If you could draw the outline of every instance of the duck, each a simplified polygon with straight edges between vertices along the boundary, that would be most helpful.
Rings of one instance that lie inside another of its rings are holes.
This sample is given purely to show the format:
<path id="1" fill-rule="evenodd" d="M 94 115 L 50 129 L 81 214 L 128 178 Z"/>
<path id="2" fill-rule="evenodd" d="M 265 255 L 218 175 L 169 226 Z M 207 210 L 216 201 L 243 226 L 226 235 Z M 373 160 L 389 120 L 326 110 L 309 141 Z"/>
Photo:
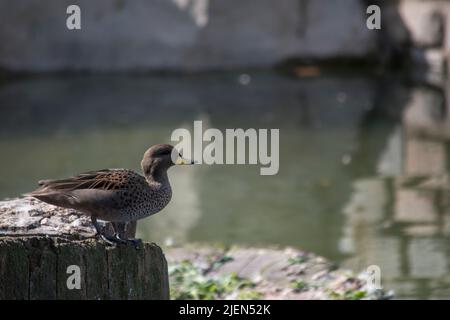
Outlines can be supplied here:
<path id="1" fill-rule="evenodd" d="M 75 209 L 85 215 L 89 216 L 96 231 L 96 236 L 111 244 L 141 243 L 141 239 L 131 239 L 126 237 L 125 232 L 127 224 L 131 223 L 158 213 L 168 205 L 172 197 L 172 190 L 167 173 L 168 169 L 175 165 L 191 165 L 196 163 L 192 160 L 185 159 L 177 149 L 169 144 L 158 144 L 151 147 L 144 153 L 141 163 L 142 175 L 130 169 L 103 169 L 81 173 L 65 179 L 53 180 L 38 180 L 39 187 L 35 190 L 24 195 L 59 207 Z M 104 231 L 100 226 L 98 220 L 110 222 L 114 231 L 113 235 L 106 235 Z"/>

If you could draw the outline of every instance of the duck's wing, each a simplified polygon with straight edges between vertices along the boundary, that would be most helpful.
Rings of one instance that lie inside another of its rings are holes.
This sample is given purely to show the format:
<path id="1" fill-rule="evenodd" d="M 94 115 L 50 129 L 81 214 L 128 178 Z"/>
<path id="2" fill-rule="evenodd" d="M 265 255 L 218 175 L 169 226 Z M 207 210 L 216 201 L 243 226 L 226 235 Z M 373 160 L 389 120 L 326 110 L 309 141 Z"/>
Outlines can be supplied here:
<path id="1" fill-rule="evenodd" d="M 80 208 L 80 205 L 88 203 L 99 203 L 105 201 L 109 201 L 110 198 L 114 196 L 115 191 L 126 189 L 133 185 L 141 183 L 144 178 L 135 172 L 130 170 L 120 169 L 101 169 L 103 170 L 91 171 L 82 173 L 70 178 L 58 180 L 43 180 L 39 181 L 40 187 L 32 192 L 24 194 L 26 196 L 31 196 L 48 203 L 63 207 Z"/>
<path id="2" fill-rule="evenodd" d="M 58 180 L 41 180 L 38 182 L 40 186 L 39 188 L 29 193 L 23 195 L 39 198 L 41 196 L 45 196 L 57 194 L 62 194 L 69 195 L 75 191 L 111 191 L 125 189 L 131 185 L 141 183 L 145 179 L 140 175 L 134 171 L 123 169 L 104 169 L 100 170 L 85 172 L 69 178 Z"/>
<path id="3" fill-rule="evenodd" d="M 103 169 L 100 170 L 85 172 L 69 178 L 58 180 L 41 180 L 38 182 L 41 187 L 26 195 L 32 196 L 38 194 L 42 194 L 42 192 L 51 191 L 59 191 L 64 192 L 85 189 L 108 190 L 114 190 L 122 188 L 130 181 L 130 175 L 128 170 L 114 169 Z"/>

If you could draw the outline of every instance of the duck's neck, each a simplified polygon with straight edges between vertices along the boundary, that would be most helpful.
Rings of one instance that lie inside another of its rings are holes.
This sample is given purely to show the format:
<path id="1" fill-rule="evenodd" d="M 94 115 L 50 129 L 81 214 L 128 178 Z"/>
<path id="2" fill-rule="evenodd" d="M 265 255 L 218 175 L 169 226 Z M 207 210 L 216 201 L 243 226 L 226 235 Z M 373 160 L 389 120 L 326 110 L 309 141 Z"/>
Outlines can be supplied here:
<path id="1" fill-rule="evenodd" d="M 169 187 L 170 189 L 170 184 L 169 179 L 167 174 L 167 170 L 158 170 L 158 168 L 151 168 L 151 169 L 149 173 L 145 175 L 145 177 L 147 181 L 150 185 L 159 185 L 162 187 Z"/>

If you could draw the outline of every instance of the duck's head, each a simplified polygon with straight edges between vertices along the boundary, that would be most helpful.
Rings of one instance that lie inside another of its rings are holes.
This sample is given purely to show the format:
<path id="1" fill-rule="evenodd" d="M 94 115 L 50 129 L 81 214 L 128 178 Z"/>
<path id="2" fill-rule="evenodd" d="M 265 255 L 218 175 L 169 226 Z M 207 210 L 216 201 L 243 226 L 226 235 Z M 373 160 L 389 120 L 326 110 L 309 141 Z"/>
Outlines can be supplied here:
<path id="1" fill-rule="evenodd" d="M 141 162 L 142 171 L 146 177 L 156 177 L 161 174 L 166 172 L 171 166 L 176 165 L 187 165 L 194 164 L 194 161 L 185 159 L 182 156 L 178 151 L 178 150 L 171 145 L 167 144 L 157 144 L 148 149 L 144 154 L 143 158 Z"/>

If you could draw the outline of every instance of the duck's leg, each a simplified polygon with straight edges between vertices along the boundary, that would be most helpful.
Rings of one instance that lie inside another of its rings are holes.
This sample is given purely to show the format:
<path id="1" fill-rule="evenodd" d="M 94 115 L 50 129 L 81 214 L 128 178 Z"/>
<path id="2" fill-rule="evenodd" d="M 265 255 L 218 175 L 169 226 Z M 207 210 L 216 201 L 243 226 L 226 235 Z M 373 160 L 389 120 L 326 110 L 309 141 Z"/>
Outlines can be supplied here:
<path id="1" fill-rule="evenodd" d="M 137 221 L 135 220 L 136 221 L 127 222 L 126 225 L 126 229 L 125 236 L 128 238 L 135 238 L 136 236 Z"/>
<path id="2" fill-rule="evenodd" d="M 98 225 L 97 218 L 93 216 L 91 216 L 91 221 L 96 231 L 96 235 L 102 235 L 102 228 Z"/>
<path id="3" fill-rule="evenodd" d="M 110 237 L 105 235 L 102 228 L 99 225 L 97 221 L 97 218 L 93 216 L 91 216 L 91 221 L 94 226 L 96 230 L 96 236 L 100 237 L 101 239 L 110 244 L 111 244 L 124 243 L 120 241 L 115 237 L 116 236 Z"/>
<path id="4" fill-rule="evenodd" d="M 121 222 L 112 222 L 112 225 L 114 229 L 115 233 L 115 237 L 120 241 L 128 243 L 132 243 L 134 245 L 139 245 L 143 242 L 139 239 L 130 239 L 126 237 L 126 233 L 127 223 Z"/>

